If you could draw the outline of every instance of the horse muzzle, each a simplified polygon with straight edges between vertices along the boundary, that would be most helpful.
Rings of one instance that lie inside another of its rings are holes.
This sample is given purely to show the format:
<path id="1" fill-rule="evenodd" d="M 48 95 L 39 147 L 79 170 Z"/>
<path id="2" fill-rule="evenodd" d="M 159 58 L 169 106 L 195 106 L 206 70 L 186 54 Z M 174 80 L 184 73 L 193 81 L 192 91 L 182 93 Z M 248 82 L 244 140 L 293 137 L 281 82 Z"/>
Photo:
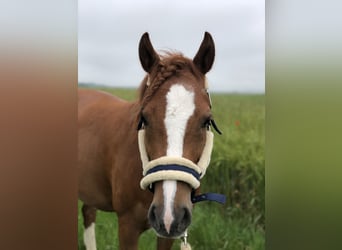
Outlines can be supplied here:
<path id="1" fill-rule="evenodd" d="M 191 210 L 185 207 L 174 209 L 173 213 L 175 218 L 169 226 L 163 219 L 163 211 L 158 207 L 152 204 L 148 213 L 148 219 L 150 224 L 157 234 L 158 236 L 168 238 L 178 238 L 182 236 L 191 223 L 191 216 L 192 218 Z"/>

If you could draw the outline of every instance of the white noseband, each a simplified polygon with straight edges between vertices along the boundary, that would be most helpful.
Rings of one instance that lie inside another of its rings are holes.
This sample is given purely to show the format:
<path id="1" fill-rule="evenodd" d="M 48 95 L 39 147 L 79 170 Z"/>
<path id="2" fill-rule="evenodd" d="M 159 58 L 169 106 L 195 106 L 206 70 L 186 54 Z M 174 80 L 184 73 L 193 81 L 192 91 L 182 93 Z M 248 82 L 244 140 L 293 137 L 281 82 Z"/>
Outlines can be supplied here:
<path id="1" fill-rule="evenodd" d="M 200 159 L 196 164 L 186 158 L 180 157 L 164 156 L 151 161 L 150 162 L 146 151 L 145 142 L 145 129 L 138 130 L 138 137 L 139 149 L 142 162 L 143 170 L 143 177 L 140 183 L 141 188 L 145 189 L 151 184 L 157 181 L 166 180 L 174 180 L 183 181 L 187 183 L 196 190 L 200 185 L 199 179 L 205 175 L 207 167 L 209 166 L 211 154 L 213 146 L 213 134 L 210 130 L 206 132 L 206 142 Z"/>

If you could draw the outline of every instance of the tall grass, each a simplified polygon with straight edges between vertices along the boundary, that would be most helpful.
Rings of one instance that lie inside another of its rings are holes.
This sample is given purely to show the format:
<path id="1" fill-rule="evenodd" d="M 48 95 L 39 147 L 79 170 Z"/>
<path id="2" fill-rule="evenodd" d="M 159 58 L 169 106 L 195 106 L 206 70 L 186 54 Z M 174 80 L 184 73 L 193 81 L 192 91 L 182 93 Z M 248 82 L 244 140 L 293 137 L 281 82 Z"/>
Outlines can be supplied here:
<path id="1" fill-rule="evenodd" d="M 257 222 L 264 225 L 264 190 L 265 192 L 264 147 L 265 140 L 264 131 L 264 121 L 265 117 L 264 96 L 260 95 L 213 95 L 213 109 L 214 117 L 221 129 L 223 134 L 222 136 L 215 136 L 214 148 L 209 173 L 203 180 L 202 189 L 214 190 L 226 194 L 228 198 L 228 202 L 226 205 L 228 212 L 236 216 L 242 212 L 249 215 Z"/>
<path id="2" fill-rule="evenodd" d="M 201 180 L 201 191 L 222 193 L 227 196 L 227 204 L 223 206 L 215 203 L 202 203 L 196 204 L 193 214 L 193 221 L 189 229 L 189 240 L 194 250 L 228 249 L 233 250 L 249 249 L 258 250 L 264 249 L 265 220 L 264 197 L 265 184 L 264 157 L 264 124 L 265 116 L 264 95 L 212 94 L 213 116 L 223 135 L 215 134 L 214 147 L 210 166 L 205 177 Z M 117 222 L 116 215 L 112 213 L 98 212 L 96 227 L 96 233 L 98 249 L 118 249 Z M 139 249 L 156 249 L 156 236 L 149 230 L 141 236 L 139 243 Z M 135 91 L 130 90 L 102 88 L 126 100 L 134 100 L 136 96 Z M 82 219 L 79 210 L 79 249 L 84 249 L 82 237 L 83 232 Z M 174 244 L 173 249 L 179 249 L 179 241 Z"/>

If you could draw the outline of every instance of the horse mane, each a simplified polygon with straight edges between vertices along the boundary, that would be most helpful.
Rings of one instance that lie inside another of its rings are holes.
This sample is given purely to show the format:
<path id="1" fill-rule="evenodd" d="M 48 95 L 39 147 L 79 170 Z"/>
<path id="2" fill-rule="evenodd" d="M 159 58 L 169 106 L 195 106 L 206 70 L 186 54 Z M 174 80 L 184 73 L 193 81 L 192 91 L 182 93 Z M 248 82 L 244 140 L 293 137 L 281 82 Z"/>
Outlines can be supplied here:
<path id="1" fill-rule="evenodd" d="M 174 76 L 180 76 L 182 73 L 189 72 L 193 75 L 198 79 L 204 78 L 200 72 L 196 67 L 192 61 L 192 60 L 185 57 L 179 52 L 175 52 L 163 51 L 163 55 L 160 55 L 160 60 L 158 64 L 154 66 L 154 68 L 149 75 L 146 75 L 140 85 L 138 92 L 140 102 L 142 107 L 144 107 L 148 101 L 152 98 L 155 93 L 164 82 L 168 79 Z M 149 80 L 149 87 L 147 84 Z"/>

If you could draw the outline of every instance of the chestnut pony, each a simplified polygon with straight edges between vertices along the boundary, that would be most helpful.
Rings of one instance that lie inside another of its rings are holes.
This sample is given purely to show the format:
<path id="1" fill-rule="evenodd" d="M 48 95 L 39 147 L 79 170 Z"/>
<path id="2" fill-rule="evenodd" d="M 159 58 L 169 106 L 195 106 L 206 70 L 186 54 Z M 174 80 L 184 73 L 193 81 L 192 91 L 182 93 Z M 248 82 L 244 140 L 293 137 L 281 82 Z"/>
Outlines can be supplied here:
<path id="1" fill-rule="evenodd" d="M 139 45 L 139 56 L 142 67 L 147 73 L 140 86 L 138 101 L 128 102 L 104 92 L 92 90 L 79 90 L 78 115 L 78 163 L 79 197 L 83 204 L 82 211 L 84 219 L 84 241 L 87 249 L 96 249 L 95 228 L 96 209 L 117 212 L 119 227 L 119 249 L 138 249 L 138 238 L 142 232 L 152 227 L 158 236 L 157 249 L 171 249 L 173 239 L 183 236 L 191 222 L 193 204 L 191 199 L 193 190 L 198 189 L 200 179 L 204 174 L 209 163 L 212 146 L 212 134 L 209 128 L 212 123 L 210 99 L 207 90 L 205 75 L 212 67 L 215 54 L 214 42 L 210 34 L 205 32 L 204 38 L 196 55 L 193 60 L 176 53 L 170 53 L 160 56 L 154 50 L 147 32 L 142 36 Z"/>

